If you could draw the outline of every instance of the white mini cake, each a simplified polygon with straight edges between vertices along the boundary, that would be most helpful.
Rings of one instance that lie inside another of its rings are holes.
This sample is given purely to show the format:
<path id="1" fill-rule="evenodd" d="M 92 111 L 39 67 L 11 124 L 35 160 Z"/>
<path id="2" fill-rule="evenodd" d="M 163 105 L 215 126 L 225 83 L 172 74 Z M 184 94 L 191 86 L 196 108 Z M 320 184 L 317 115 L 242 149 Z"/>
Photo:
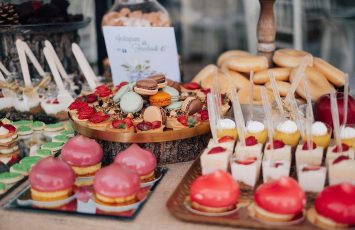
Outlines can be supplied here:
<path id="1" fill-rule="evenodd" d="M 249 146 L 242 146 L 241 142 L 238 142 L 235 148 L 235 155 L 240 158 L 246 158 L 253 157 L 257 157 L 258 159 L 262 159 L 262 149 L 263 145 L 261 143 L 257 143 L 253 145 Z"/>
<path id="2" fill-rule="evenodd" d="M 333 185 L 345 182 L 351 183 L 351 184 L 355 185 L 355 160 L 351 159 L 348 158 L 350 157 L 345 156 L 341 156 L 330 162 L 328 166 L 329 185 Z"/>
<path id="3" fill-rule="evenodd" d="M 213 139 L 210 139 L 210 140 L 207 147 L 209 149 L 211 149 L 215 147 L 220 146 L 227 149 L 228 151 L 232 152 L 234 147 L 234 143 L 235 143 L 234 139 L 229 137 L 223 137 L 218 139 L 218 143 L 215 143 Z"/>
<path id="4" fill-rule="evenodd" d="M 259 179 L 260 173 L 261 162 L 261 158 L 254 157 L 244 158 L 240 158 L 236 157 L 231 163 L 231 168 L 232 176 L 236 181 L 241 182 L 249 186 L 254 187 Z"/>
<path id="5" fill-rule="evenodd" d="M 299 185 L 307 192 L 319 192 L 323 190 L 325 184 L 326 174 L 326 169 L 325 167 L 310 165 L 303 164 L 298 167 L 297 173 Z"/>
<path id="6" fill-rule="evenodd" d="M 202 173 L 203 175 L 214 172 L 215 171 L 220 169 L 221 170 L 227 171 L 228 170 L 229 160 L 231 156 L 231 151 L 227 150 L 228 149 L 221 147 L 223 146 L 219 146 L 209 149 L 205 149 L 200 158 L 201 164 Z"/>
<path id="7" fill-rule="evenodd" d="M 323 148 L 318 146 L 314 146 L 316 144 L 312 143 L 312 144 L 314 149 L 310 150 L 303 150 L 304 145 L 306 145 L 306 143 L 300 145 L 298 145 L 296 151 L 296 162 L 297 168 L 301 165 L 321 165 L 323 156 Z"/>
<path id="8" fill-rule="evenodd" d="M 339 152 L 333 151 L 337 149 L 337 146 L 333 146 L 335 145 L 328 147 L 326 157 L 326 162 L 328 166 L 331 160 L 332 161 L 340 156 L 347 156 L 351 159 L 354 159 L 354 149 L 353 149 L 349 147 L 348 148 L 344 150 L 344 148 L 343 147 L 343 152 Z"/>
<path id="9" fill-rule="evenodd" d="M 272 161 L 265 156 L 263 162 L 262 160 L 263 179 L 264 183 L 270 180 L 276 180 L 283 176 L 289 176 L 290 172 L 290 161 L 280 160 L 274 160 Z"/>
<path id="10" fill-rule="evenodd" d="M 264 150 L 264 154 L 265 158 L 269 158 L 271 155 L 272 152 L 272 159 L 275 161 L 291 161 L 291 150 L 292 152 L 291 146 L 282 144 L 284 145 L 281 147 L 276 144 L 277 143 L 281 141 L 274 141 L 274 148 L 272 151 L 270 148 L 270 143 L 267 143 Z"/>

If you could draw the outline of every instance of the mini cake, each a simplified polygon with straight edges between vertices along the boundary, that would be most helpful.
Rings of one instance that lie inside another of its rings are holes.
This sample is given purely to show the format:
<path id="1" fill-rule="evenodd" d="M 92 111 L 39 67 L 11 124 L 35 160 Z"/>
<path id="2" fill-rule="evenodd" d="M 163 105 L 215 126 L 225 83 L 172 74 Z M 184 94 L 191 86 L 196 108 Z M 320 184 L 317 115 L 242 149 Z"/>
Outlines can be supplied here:
<path id="1" fill-rule="evenodd" d="M 0 174 L 0 183 L 3 183 L 9 185 L 9 184 L 13 184 L 23 179 L 24 176 L 18 173 L 8 172 L 3 172 L 1 173 Z"/>
<path id="2" fill-rule="evenodd" d="M 262 143 L 262 144 L 266 143 L 268 136 L 268 134 L 267 129 L 266 129 L 264 124 L 260 122 L 256 121 L 248 121 L 246 127 L 247 133 L 246 137 L 253 136 L 257 139 L 258 143 Z"/>
<path id="3" fill-rule="evenodd" d="M 167 86 L 167 83 L 166 78 L 164 74 L 157 74 L 150 76 L 146 79 L 151 79 L 157 82 L 157 85 L 159 89 L 163 88 Z"/>
<path id="4" fill-rule="evenodd" d="M 298 182 L 301 187 L 302 187 L 304 191 L 317 193 L 323 190 L 325 184 L 326 174 L 326 168 L 324 167 L 313 165 L 299 165 L 297 171 Z"/>
<path id="5" fill-rule="evenodd" d="M 40 121 L 34 121 L 32 125 L 32 129 L 35 131 L 42 131 L 44 129 L 45 125 L 45 123 Z"/>
<path id="6" fill-rule="evenodd" d="M 210 139 L 210 140 L 207 147 L 209 149 L 213 149 L 211 148 L 217 147 L 219 146 L 224 148 L 231 152 L 233 152 L 234 146 L 235 141 L 233 137 L 227 136 L 223 136 L 225 137 L 218 138 L 217 143 L 215 143 L 213 139 Z"/>
<path id="7" fill-rule="evenodd" d="M 166 119 L 165 111 L 159 107 L 155 106 L 149 106 L 144 110 L 143 117 L 143 121 L 136 125 L 137 131 L 138 132 L 163 132 L 165 126 L 163 124 L 165 123 Z"/>
<path id="8" fill-rule="evenodd" d="M 218 137 L 229 136 L 233 137 L 236 141 L 238 137 L 236 125 L 234 121 L 230 119 L 220 119 L 222 120 L 218 120 L 216 127 L 217 135 Z"/>
<path id="9" fill-rule="evenodd" d="M 227 171 L 229 163 L 229 161 L 232 152 L 220 146 L 219 146 L 209 149 L 205 149 L 200 158 L 201 164 L 202 173 L 203 175 L 208 174 L 217 170 L 220 170 Z"/>
<path id="10" fill-rule="evenodd" d="M 291 150 L 292 152 L 291 146 L 287 145 L 282 141 L 278 140 L 274 140 L 273 143 L 273 149 L 271 149 L 271 144 L 269 143 L 267 143 L 265 147 L 264 152 L 265 157 L 270 158 L 271 158 L 275 161 L 281 160 L 286 161 L 291 161 Z"/>
<path id="11" fill-rule="evenodd" d="M 221 213 L 229 211 L 236 209 L 240 194 L 240 191 L 238 183 L 234 181 L 230 174 L 221 170 L 216 171 L 216 172 L 206 175 L 198 177 L 191 185 L 189 192 L 191 203 L 192 208 L 202 212 L 213 213 Z"/>
<path id="12" fill-rule="evenodd" d="M 154 95 L 150 96 L 149 99 L 150 105 L 154 106 L 163 107 L 167 106 L 171 104 L 171 98 L 170 94 L 167 93 L 163 91 L 160 91 Z"/>
<path id="13" fill-rule="evenodd" d="M 355 160 L 351 159 L 350 160 L 348 156 L 340 156 L 335 159 L 329 162 L 328 168 L 329 180 L 329 185 L 333 185 L 345 182 L 355 185 Z"/>
<path id="14" fill-rule="evenodd" d="M 241 182 L 249 186 L 254 187 L 258 181 L 259 180 L 261 163 L 261 158 L 253 157 L 238 157 L 238 155 L 236 155 L 236 156 L 231 162 L 231 170 L 234 180 Z"/>
<path id="15" fill-rule="evenodd" d="M 29 175 L 29 179 L 31 186 L 31 195 L 33 200 L 42 201 L 53 201 L 62 200 L 67 198 L 73 194 L 73 187 L 75 178 L 75 174 L 70 166 L 62 160 L 51 157 L 47 157 L 39 161 L 31 170 Z"/>
<path id="16" fill-rule="evenodd" d="M 14 173 L 18 173 L 24 176 L 27 176 L 31 167 L 29 164 L 23 164 L 17 163 L 13 165 L 12 165 L 10 169 L 10 172 Z"/>
<path id="17" fill-rule="evenodd" d="M 297 146 L 296 153 L 296 163 L 297 167 L 304 164 L 313 165 L 321 165 L 323 156 L 323 152 L 325 150 L 321 147 L 317 146 L 314 142 L 310 143 L 311 150 L 309 150 L 309 147 L 306 141 L 304 143 Z"/>
<path id="18" fill-rule="evenodd" d="M 113 164 L 99 170 L 96 174 L 94 180 L 94 192 L 96 202 L 100 204 L 112 206 L 122 206 L 132 204 L 137 201 L 137 194 L 140 189 L 140 182 L 139 177 L 137 173 L 127 169 L 122 166 L 118 164 Z"/>
<path id="19" fill-rule="evenodd" d="M 30 167 L 34 166 L 37 162 L 39 162 L 42 158 L 38 156 L 28 156 L 23 158 L 22 158 L 20 162 L 20 164 L 28 165 Z"/>
<path id="20" fill-rule="evenodd" d="M 288 222 L 293 220 L 298 219 L 303 216 L 303 212 L 305 207 L 306 201 L 305 193 L 295 180 L 290 177 L 282 177 L 277 180 L 272 181 L 263 184 L 258 187 L 254 195 L 255 207 L 255 214 L 257 218 L 270 222 Z"/>
<path id="21" fill-rule="evenodd" d="M 134 133 L 135 129 L 132 119 L 128 118 L 124 118 L 126 119 L 116 119 L 112 121 L 110 125 L 108 125 L 108 130 L 112 131 L 110 132 L 127 133 Z"/>
<path id="22" fill-rule="evenodd" d="M 52 155 L 53 154 L 50 150 L 44 149 L 37 149 L 34 155 L 34 156 L 38 156 L 42 158 L 44 158 Z"/>
<path id="23" fill-rule="evenodd" d="M 331 146 L 327 149 L 326 160 L 327 165 L 332 161 L 338 157 L 342 155 L 343 156 L 347 156 L 351 159 L 354 159 L 354 149 L 350 148 L 349 147 L 348 145 L 344 144 L 343 143 L 341 149 L 340 146 Z"/>
<path id="24" fill-rule="evenodd" d="M 188 97 L 183 101 L 182 105 L 181 110 L 189 115 L 192 115 L 202 110 L 203 105 L 201 101 L 198 99 L 194 97 Z"/>
<path id="25" fill-rule="evenodd" d="M 156 81 L 152 79 L 144 79 L 137 81 L 135 86 L 134 89 L 135 92 L 141 95 L 147 96 L 154 95 L 158 92 L 158 85 Z"/>
<path id="26" fill-rule="evenodd" d="M 315 215 L 315 219 L 313 223 L 322 227 L 329 229 L 334 229 L 351 227 L 355 225 L 355 186 L 347 183 L 326 187 L 316 198 L 314 203 Z"/>
<path id="27" fill-rule="evenodd" d="M 341 127 L 341 130 L 340 135 L 342 143 L 346 144 L 350 147 L 352 147 L 355 151 L 355 128 L 353 127 L 349 127 L 350 126 L 346 127 Z"/>
<path id="28" fill-rule="evenodd" d="M 245 143 L 245 147 L 244 145 L 243 147 L 241 142 L 238 142 L 235 148 L 234 152 L 236 157 L 240 158 L 244 158 L 255 157 L 259 159 L 262 159 L 262 148 L 263 146 L 260 142 L 259 144 L 257 140 L 254 136 L 250 136 L 246 138 Z"/>
<path id="29" fill-rule="evenodd" d="M 103 129 L 107 128 L 106 127 L 110 122 L 110 116 L 101 112 L 96 112 L 89 118 L 88 122 L 88 126 L 92 128 Z"/>
<path id="30" fill-rule="evenodd" d="M 79 177 L 83 177 L 94 176 L 97 171 L 101 168 L 101 162 L 103 155 L 103 151 L 101 147 L 95 140 L 88 138 L 84 136 L 79 135 L 72 138 L 62 147 L 61 154 L 61 158 L 67 163 L 71 166 L 75 173 Z"/>
<path id="31" fill-rule="evenodd" d="M 141 182 L 147 182 L 155 180 L 155 170 L 157 166 L 157 161 L 155 155 L 151 152 L 138 146 L 137 144 L 133 144 L 123 151 L 118 153 L 115 158 L 114 163 L 120 164 L 134 171 L 139 175 Z"/>
<path id="32" fill-rule="evenodd" d="M 300 132 L 295 122 L 291 120 L 287 120 L 278 124 L 275 130 L 274 137 L 272 137 L 276 140 L 280 140 L 282 141 L 287 145 L 289 145 L 293 147 L 296 147 L 299 141 L 300 137 Z"/>
<path id="33" fill-rule="evenodd" d="M 46 124 L 44 128 L 44 131 L 49 132 L 55 132 L 60 131 L 64 129 L 64 124 L 61 122 L 57 123 L 51 124 Z"/>
<path id="34" fill-rule="evenodd" d="M 169 94 L 171 97 L 171 102 L 175 102 L 179 101 L 180 97 L 180 95 L 179 91 L 172 87 L 168 86 L 167 86 L 163 88 L 162 91 Z"/>
<path id="35" fill-rule="evenodd" d="M 282 177 L 283 176 L 289 176 L 290 172 L 290 170 L 291 162 L 287 160 L 276 160 L 269 157 L 272 155 L 265 155 L 263 160 L 262 163 L 263 179 L 264 183 L 269 181 L 272 180 L 276 180 Z"/>
<path id="36" fill-rule="evenodd" d="M 311 128 L 312 136 L 312 141 L 317 144 L 316 145 L 321 147 L 326 148 L 329 146 L 331 137 L 331 129 L 326 126 L 323 122 L 322 122 L 317 121 L 313 123 Z"/>

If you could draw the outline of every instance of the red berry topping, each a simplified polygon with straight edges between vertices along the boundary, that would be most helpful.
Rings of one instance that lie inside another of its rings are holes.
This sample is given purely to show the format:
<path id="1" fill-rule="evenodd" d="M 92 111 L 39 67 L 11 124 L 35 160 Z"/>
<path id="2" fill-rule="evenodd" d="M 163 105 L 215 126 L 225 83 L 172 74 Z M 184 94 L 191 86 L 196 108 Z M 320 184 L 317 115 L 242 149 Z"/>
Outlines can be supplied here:
<path id="1" fill-rule="evenodd" d="M 126 124 L 129 129 L 131 127 L 134 126 L 132 119 L 127 117 L 128 118 L 123 119 L 123 120 Z"/>
<path id="2" fill-rule="evenodd" d="M 189 82 L 191 83 L 187 83 L 183 84 L 183 86 L 185 89 L 192 90 L 200 89 L 201 88 L 200 84 L 199 84 L 195 82 Z"/>
<path id="3" fill-rule="evenodd" d="M 59 102 L 57 98 L 56 98 L 50 103 L 55 104 L 59 104 Z"/>
<path id="4" fill-rule="evenodd" d="M 69 107 L 70 110 L 76 110 L 80 109 L 84 107 L 88 107 L 88 104 L 87 103 L 80 100 L 81 99 L 76 99 Z"/>
<path id="5" fill-rule="evenodd" d="M 250 136 L 246 138 L 245 141 L 246 146 L 253 146 L 257 144 L 258 143 L 256 138 L 254 137 L 256 136 Z"/>
<path id="6" fill-rule="evenodd" d="M 86 96 L 86 102 L 89 103 L 93 103 L 97 101 L 97 95 L 93 93 Z"/>
<path id="7" fill-rule="evenodd" d="M 209 88 L 202 88 L 201 91 L 202 92 L 206 95 L 211 92 L 211 89 Z"/>
<path id="8" fill-rule="evenodd" d="M 9 166 L 11 166 L 16 163 L 19 162 L 20 158 L 20 156 L 16 154 L 17 155 L 13 155 L 9 162 L 6 164 Z"/>
<path id="9" fill-rule="evenodd" d="M 112 123 L 111 122 L 113 128 L 118 129 L 126 129 L 127 125 L 124 120 L 113 120 Z"/>
<path id="10" fill-rule="evenodd" d="M 347 151 L 349 150 L 349 146 L 343 143 L 342 142 L 342 146 L 341 147 L 343 148 L 340 148 L 340 146 L 336 146 L 333 150 L 334 153 L 341 153 L 341 151 L 342 149 L 342 152 Z"/>
<path id="11" fill-rule="evenodd" d="M 273 140 L 273 148 L 276 149 L 283 148 L 285 145 L 283 141 L 279 140 Z M 269 145 L 267 149 L 269 150 L 271 149 L 271 145 Z"/>
<path id="12" fill-rule="evenodd" d="M 215 147 L 210 150 L 209 150 L 208 154 L 215 154 L 223 152 L 227 149 L 224 148 L 219 146 L 217 147 Z"/>
<path id="13" fill-rule="evenodd" d="M 15 126 L 9 124 L 6 124 L 2 125 L 2 126 L 7 129 L 10 133 L 15 133 L 16 131 L 16 130 Z"/>
<path id="14" fill-rule="evenodd" d="M 78 114 L 78 118 L 82 120 L 85 119 L 89 119 L 95 112 L 93 108 L 86 106 L 88 107 L 81 107 L 83 108 L 79 109 Z"/>
<path id="15" fill-rule="evenodd" d="M 344 156 L 342 155 L 338 157 L 332 162 L 333 165 L 341 162 L 345 160 L 349 160 L 350 158 L 348 156 Z"/>
<path id="16" fill-rule="evenodd" d="M 105 97 L 109 96 L 112 92 L 108 87 L 107 85 L 100 85 L 102 86 L 98 86 L 96 89 L 95 94 L 96 94 L 100 97 Z"/>
<path id="17" fill-rule="evenodd" d="M 236 163 L 239 164 L 245 165 L 249 165 L 255 162 L 257 159 L 256 157 L 248 157 L 248 158 L 241 160 L 236 160 Z"/>
<path id="18" fill-rule="evenodd" d="M 224 136 L 218 139 L 218 143 L 233 142 L 234 142 L 234 138 L 230 136 Z"/>
<path id="19" fill-rule="evenodd" d="M 304 166 L 306 167 L 302 168 L 302 172 L 315 171 L 317 171 L 321 169 L 321 167 L 320 166 L 310 165 L 308 166 Z"/>
<path id="20" fill-rule="evenodd" d="M 141 122 L 137 125 L 137 129 L 141 130 L 142 131 L 147 131 L 152 129 L 152 127 L 153 127 L 151 122 Z"/>
<path id="21" fill-rule="evenodd" d="M 162 125 L 161 121 L 155 121 L 153 122 L 152 123 L 152 129 L 157 129 L 161 127 Z"/>
<path id="22" fill-rule="evenodd" d="M 198 113 L 200 114 L 202 122 L 203 121 L 205 121 L 209 119 L 208 110 L 200 110 Z"/>
<path id="23" fill-rule="evenodd" d="M 302 147 L 302 150 L 310 150 L 308 148 L 308 144 L 309 143 L 305 142 Z M 316 149 L 317 146 L 316 143 L 312 142 L 311 144 L 312 150 Z"/>
<path id="24" fill-rule="evenodd" d="M 117 91 L 122 87 L 123 87 L 123 86 L 128 84 L 129 83 L 124 81 L 119 84 L 115 86 L 115 87 Z"/>
<path id="25" fill-rule="evenodd" d="M 177 117 L 177 121 L 186 126 L 188 125 L 188 117 L 184 115 L 179 116 Z"/>
<path id="26" fill-rule="evenodd" d="M 110 116 L 101 112 L 97 112 L 95 113 L 90 117 L 89 121 L 93 123 L 100 123 L 106 121 L 108 119 L 109 119 Z"/>

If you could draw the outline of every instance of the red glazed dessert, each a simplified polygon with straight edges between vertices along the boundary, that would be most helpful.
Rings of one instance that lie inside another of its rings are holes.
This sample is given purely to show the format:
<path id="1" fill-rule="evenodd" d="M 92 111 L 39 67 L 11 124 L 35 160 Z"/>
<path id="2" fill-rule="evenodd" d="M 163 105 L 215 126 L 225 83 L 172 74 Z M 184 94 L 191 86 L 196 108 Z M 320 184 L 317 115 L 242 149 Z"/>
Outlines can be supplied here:
<path id="1" fill-rule="evenodd" d="M 118 164 L 114 164 L 103 168 L 96 173 L 94 180 L 94 187 L 96 202 L 106 205 L 116 206 L 120 206 L 132 204 L 137 201 L 137 194 L 140 189 L 140 182 L 138 174 Z"/>
<path id="2" fill-rule="evenodd" d="M 317 197 L 314 204 L 316 212 L 316 222 L 323 226 L 334 229 L 335 228 L 339 228 L 350 227 L 355 225 L 355 186 L 351 184 L 347 183 L 326 187 Z"/>
<path id="3" fill-rule="evenodd" d="M 157 165 L 157 163 L 155 155 L 149 151 L 144 149 L 140 147 L 137 144 L 133 144 L 125 150 L 117 154 L 116 159 L 115 157 L 114 163 L 117 163 L 129 168 L 130 169 L 137 172 L 142 182 L 147 182 L 151 181 L 155 179 L 155 174 L 154 172 Z"/>
<path id="4" fill-rule="evenodd" d="M 84 136 L 79 135 L 72 138 L 62 147 L 61 154 L 61 158 L 67 163 L 71 166 L 77 176 L 93 176 L 101 167 L 101 162 L 103 155 L 103 151 L 100 145 L 93 139 L 88 138 Z"/>
<path id="5" fill-rule="evenodd" d="M 304 208 L 306 203 L 305 194 L 301 187 L 298 185 L 297 181 L 290 177 L 283 176 L 278 180 L 271 181 L 263 184 L 259 186 L 255 193 L 254 197 L 255 205 L 256 217 L 263 220 L 273 222 L 288 222 L 302 217 Z"/>
<path id="6" fill-rule="evenodd" d="M 47 157 L 47 158 L 40 160 L 31 170 L 29 174 L 29 179 L 31 186 L 31 195 L 33 200 L 42 201 L 51 201 L 62 200 L 68 198 L 73 192 L 73 187 L 75 179 L 75 175 L 71 167 L 66 163 L 60 159 L 55 158 L 51 157 Z"/>
<path id="7" fill-rule="evenodd" d="M 198 177 L 192 184 L 190 188 L 190 196 L 192 208 L 200 211 L 212 213 L 221 213 L 235 209 L 240 195 L 240 192 L 238 183 L 234 181 L 231 175 L 221 170 L 218 170 L 213 173 Z"/>

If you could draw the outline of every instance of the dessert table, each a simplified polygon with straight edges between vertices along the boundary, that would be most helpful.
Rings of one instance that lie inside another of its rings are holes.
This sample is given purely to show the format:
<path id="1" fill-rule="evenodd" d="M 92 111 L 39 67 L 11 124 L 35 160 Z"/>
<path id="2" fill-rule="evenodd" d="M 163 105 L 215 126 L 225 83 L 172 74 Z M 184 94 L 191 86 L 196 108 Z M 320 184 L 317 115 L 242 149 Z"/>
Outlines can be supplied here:
<path id="1" fill-rule="evenodd" d="M 120 221 L 113 218 L 106 218 L 61 214 L 48 214 L 40 212 L 18 211 L 13 211 L 0 209 L 0 230 L 6 230 L 15 229 L 20 230 L 24 229 L 28 230 L 33 229 L 49 229 L 53 230 L 60 229 L 72 230 L 81 229 L 89 230 L 106 229 L 124 230 L 129 229 L 143 229 L 147 230 L 151 229 L 188 230 L 192 229 L 195 230 L 202 229 L 206 230 L 221 229 L 221 226 L 202 225 L 183 222 L 177 219 L 171 215 L 166 207 L 166 202 L 193 162 L 180 163 L 168 165 L 169 170 L 148 201 L 134 221 Z M 0 203 L 2 205 L 11 197 L 11 194 L 4 198 Z M 233 229 L 226 227 L 222 229 Z"/>

